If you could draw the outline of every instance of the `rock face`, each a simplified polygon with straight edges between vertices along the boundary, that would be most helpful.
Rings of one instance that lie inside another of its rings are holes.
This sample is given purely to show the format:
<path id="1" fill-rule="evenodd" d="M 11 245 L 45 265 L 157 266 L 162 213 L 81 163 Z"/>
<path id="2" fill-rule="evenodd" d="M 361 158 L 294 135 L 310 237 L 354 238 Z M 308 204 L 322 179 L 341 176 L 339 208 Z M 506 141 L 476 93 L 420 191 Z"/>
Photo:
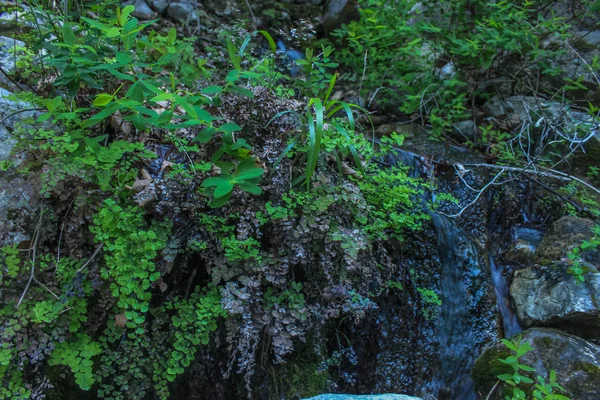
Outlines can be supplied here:
<path id="1" fill-rule="evenodd" d="M 0 64 L 7 75 L 13 75 L 16 70 L 16 62 L 24 53 L 22 49 L 25 47 L 25 43 L 21 41 L 6 37 L 0 36 Z M 4 74 L 0 74 L 0 83 L 7 87 L 11 87 L 12 83 Z"/>
<path id="2" fill-rule="evenodd" d="M 26 238 L 25 234 L 27 229 L 19 220 L 12 219 L 8 217 L 11 210 L 27 209 L 34 192 L 31 185 L 27 184 L 20 176 L 13 176 L 6 172 L 0 171 L 0 245 L 8 243 L 20 242 Z M 13 158 L 12 152 L 15 142 L 10 136 L 10 132 L 18 122 L 25 118 L 33 116 L 33 111 L 28 111 L 15 114 L 10 116 L 14 112 L 24 108 L 32 108 L 26 103 L 10 100 L 6 97 L 12 94 L 0 87 L 0 118 L 3 122 L 0 125 L 0 162 Z"/>
<path id="3" fill-rule="evenodd" d="M 596 272 L 586 274 L 584 283 L 578 285 L 574 278 L 566 272 L 568 266 L 561 264 L 557 266 L 535 266 L 516 271 L 510 289 L 510 293 L 513 299 L 518 317 L 522 324 L 527 327 L 536 326 L 563 325 L 570 323 L 596 327 L 600 326 L 600 273 Z"/>
<path id="4" fill-rule="evenodd" d="M 550 231 L 545 235 L 536 252 L 536 256 L 538 260 L 559 260 L 565 257 L 568 251 L 573 247 L 579 245 L 585 240 L 589 240 L 593 235 L 590 229 L 594 226 L 594 222 L 588 219 L 576 217 L 567 216 L 560 219 L 554 223 Z M 600 267 L 600 254 L 596 251 L 593 251 L 584 253 L 584 259 Z"/>
<path id="5" fill-rule="evenodd" d="M 324 34 L 328 36 L 331 33 L 336 29 L 340 28 L 344 24 L 346 24 L 353 20 L 358 20 L 360 16 L 356 7 L 358 3 L 354 0 L 331 0 L 327 3 L 323 19 L 323 26 Z"/>
<path id="6" fill-rule="evenodd" d="M 304 400 L 421 400 L 420 398 L 406 395 L 396 394 L 365 395 L 358 395 L 336 394 L 324 394 Z"/>
<path id="7" fill-rule="evenodd" d="M 533 349 L 520 359 L 521 363 L 534 367 L 540 376 L 547 378 L 551 370 L 556 371 L 557 381 L 566 391 L 566 395 L 578 400 L 595 400 L 600 399 L 600 347 L 580 338 L 554 329 L 544 328 L 533 328 L 522 333 L 523 340 L 531 343 Z M 478 393 L 484 398 L 490 391 L 497 381 L 497 375 L 509 372 L 506 365 L 499 362 L 497 358 L 506 358 L 511 352 L 500 343 L 496 343 L 485 350 L 475 363 L 473 370 L 473 376 L 477 386 Z M 503 399 L 506 388 L 499 387 L 495 390 L 490 400 Z"/>
<path id="8" fill-rule="evenodd" d="M 588 219 L 566 216 L 555 222 L 549 232 L 545 235 L 535 253 L 538 264 L 519 270 L 514 273 L 510 291 L 518 318 L 524 327 L 541 326 L 553 326 L 589 339 L 600 339 L 597 327 L 600 326 L 600 275 L 596 266 L 600 264 L 600 256 L 597 251 L 588 251 L 583 253 L 583 257 L 588 262 L 588 268 L 592 271 L 585 275 L 585 282 L 578 284 L 571 274 L 567 273 L 568 265 L 561 261 L 573 247 L 579 245 L 585 240 L 589 240 L 593 235 L 590 229 L 594 226 L 594 222 Z"/>

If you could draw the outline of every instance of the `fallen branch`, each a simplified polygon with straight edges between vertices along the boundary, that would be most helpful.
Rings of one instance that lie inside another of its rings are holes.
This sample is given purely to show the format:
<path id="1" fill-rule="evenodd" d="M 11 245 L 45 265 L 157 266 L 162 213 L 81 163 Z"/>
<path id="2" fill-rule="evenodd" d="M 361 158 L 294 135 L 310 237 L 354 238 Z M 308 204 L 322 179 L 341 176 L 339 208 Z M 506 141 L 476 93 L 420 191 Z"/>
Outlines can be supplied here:
<path id="1" fill-rule="evenodd" d="M 474 199 L 468 204 L 461 209 L 458 213 L 454 214 L 447 214 L 442 212 L 438 212 L 438 214 L 443 215 L 450 218 L 455 218 L 460 216 L 466 210 L 478 201 L 478 200 L 481 196 L 490 186 L 495 184 L 495 182 L 505 170 L 502 170 L 496 174 L 492 180 L 485 185 L 485 186 L 478 190 L 478 193 Z"/>
<path id="2" fill-rule="evenodd" d="M 539 168 L 544 170 L 534 170 L 523 168 L 502 166 L 490 164 L 484 164 L 478 163 L 476 164 L 464 164 L 464 166 L 473 167 L 479 167 L 493 169 L 500 169 L 506 171 L 512 171 L 536 175 L 559 180 L 566 181 L 574 181 L 578 182 L 597 193 L 600 194 L 600 189 L 597 188 L 586 182 L 581 179 L 569 174 L 559 171 L 537 166 Z"/>
<path id="3" fill-rule="evenodd" d="M 98 245 L 91 257 L 77 270 L 78 273 L 82 272 L 91 262 L 97 255 L 99 253 L 103 246 L 103 244 L 99 244 L 101 245 Z"/>
<path id="4" fill-rule="evenodd" d="M 35 267 L 37 247 L 39 239 L 42 220 L 43 214 L 43 206 L 40 210 L 40 214 L 39 218 L 38 223 L 34 232 L 34 242 L 31 248 L 30 246 L 30 251 L 32 251 L 30 275 L 25 288 L 17 304 L 17 308 L 19 307 L 23 300 L 35 276 Z"/>

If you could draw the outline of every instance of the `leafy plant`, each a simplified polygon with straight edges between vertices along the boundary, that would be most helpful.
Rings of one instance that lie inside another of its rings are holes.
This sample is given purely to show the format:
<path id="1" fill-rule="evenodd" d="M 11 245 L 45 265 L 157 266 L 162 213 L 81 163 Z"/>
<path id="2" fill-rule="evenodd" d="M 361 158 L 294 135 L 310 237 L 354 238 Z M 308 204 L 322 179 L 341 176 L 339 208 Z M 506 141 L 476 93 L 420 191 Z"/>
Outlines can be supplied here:
<path id="1" fill-rule="evenodd" d="M 567 255 L 570 265 L 567 272 L 573 276 L 578 284 L 585 282 L 585 274 L 588 272 L 592 272 L 592 269 L 583 262 L 582 256 L 585 251 L 595 251 L 600 245 L 600 226 L 597 225 L 592 228 L 593 236 L 590 240 L 585 240 L 578 246 L 572 248 Z"/>
<path id="2" fill-rule="evenodd" d="M 219 207 L 225 204 L 230 198 L 236 186 L 249 193 L 256 195 L 260 195 L 263 191 L 258 185 L 261 176 L 264 172 L 264 169 L 255 166 L 255 160 L 251 157 L 246 157 L 245 160 L 237 164 L 235 171 L 231 172 L 235 166 L 231 163 L 217 163 L 222 173 L 216 177 L 210 177 L 203 181 L 202 186 L 209 189 L 209 191 L 213 197 L 212 207 Z M 235 147 L 236 151 L 242 147 Z"/>
<path id="3" fill-rule="evenodd" d="M 69 342 L 63 342 L 57 345 L 48 362 L 52 366 L 61 364 L 69 367 L 73 373 L 77 384 L 84 390 L 89 390 L 94 383 L 93 372 L 93 362 L 91 358 L 101 353 L 100 345 L 92 341 L 88 335 L 84 334 L 78 334 L 74 340 Z"/>
<path id="4" fill-rule="evenodd" d="M 524 400 L 528 398 L 523 388 L 523 385 L 531 385 L 535 382 L 522 372 L 535 372 L 536 370 L 528 365 L 522 364 L 519 359 L 532 349 L 531 344 L 519 337 L 511 340 L 502 339 L 503 344 L 515 354 L 498 361 L 510 366 L 514 371 L 510 374 L 503 374 L 498 376 L 499 379 L 512 387 L 512 396 L 505 396 L 505 400 Z M 567 397 L 553 392 L 557 390 L 562 392 L 566 391 L 556 382 L 556 373 L 553 369 L 547 382 L 541 375 L 537 377 L 538 383 L 534 385 L 532 393 L 533 399 L 548 400 L 571 400 Z"/>

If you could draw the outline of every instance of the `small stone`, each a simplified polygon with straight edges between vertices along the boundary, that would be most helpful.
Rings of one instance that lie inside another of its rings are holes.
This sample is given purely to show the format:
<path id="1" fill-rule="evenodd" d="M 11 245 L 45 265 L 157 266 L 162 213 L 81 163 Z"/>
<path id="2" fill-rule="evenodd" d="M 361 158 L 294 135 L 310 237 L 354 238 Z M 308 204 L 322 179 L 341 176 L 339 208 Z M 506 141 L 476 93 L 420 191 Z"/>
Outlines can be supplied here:
<path id="1" fill-rule="evenodd" d="M 147 0 L 148 5 L 153 9 L 160 14 L 161 14 L 169 7 L 170 1 L 171 0 Z"/>
<path id="2" fill-rule="evenodd" d="M 123 3 L 123 5 L 129 5 L 133 4 L 135 8 L 131 15 L 142 20 L 149 20 L 157 17 L 157 13 L 152 10 L 148 5 L 145 0 L 139 0 L 131 1 L 131 0 Z"/>
<path id="3" fill-rule="evenodd" d="M 167 11 L 168 16 L 177 22 L 184 24 L 197 21 L 198 17 L 194 9 L 194 6 L 188 3 L 184 2 L 178 2 L 176 3 L 171 3 L 168 8 Z"/>
<path id="4" fill-rule="evenodd" d="M 453 131 L 454 135 L 453 136 L 458 138 L 464 140 L 464 139 L 472 141 L 476 138 L 477 133 L 477 129 L 475 124 L 473 120 L 464 120 L 453 124 Z"/>
<path id="5" fill-rule="evenodd" d="M 13 74 L 16 69 L 16 61 L 24 55 L 23 48 L 25 48 L 25 43 L 21 41 L 12 38 L 0 36 L 0 64 L 5 72 L 9 74 Z M 0 79 L 5 79 L 1 74 Z"/>

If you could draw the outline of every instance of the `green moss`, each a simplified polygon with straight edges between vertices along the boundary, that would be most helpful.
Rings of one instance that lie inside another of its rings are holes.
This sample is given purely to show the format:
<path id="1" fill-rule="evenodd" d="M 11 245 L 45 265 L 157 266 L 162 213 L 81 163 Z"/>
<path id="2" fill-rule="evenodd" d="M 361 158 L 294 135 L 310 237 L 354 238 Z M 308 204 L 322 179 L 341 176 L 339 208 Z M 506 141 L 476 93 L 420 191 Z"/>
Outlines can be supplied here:
<path id="1" fill-rule="evenodd" d="M 511 355 L 511 351 L 505 348 L 500 349 L 495 347 L 485 350 L 477 360 L 476 360 L 472 369 L 472 375 L 477 391 L 481 393 L 489 393 L 489 392 L 498 380 L 498 375 L 508 373 L 512 373 L 511 367 L 500 362 L 499 359 L 504 359 Z"/>
<path id="2" fill-rule="evenodd" d="M 583 371 L 589 376 L 594 376 L 600 379 L 600 368 L 596 365 L 589 363 L 579 361 L 574 363 L 573 368 L 575 370 L 579 370 Z"/>
<path id="3" fill-rule="evenodd" d="M 326 391 L 326 386 L 329 379 L 328 373 L 319 371 L 320 362 L 318 357 L 314 352 L 313 347 L 307 344 L 312 342 L 308 339 L 306 343 L 294 343 L 295 350 L 285 364 L 283 364 L 272 370 L 274 385 L 270 392 L 273 400 L 282 398 L 289 399 L 300 399 L 318 395 Z"/>

